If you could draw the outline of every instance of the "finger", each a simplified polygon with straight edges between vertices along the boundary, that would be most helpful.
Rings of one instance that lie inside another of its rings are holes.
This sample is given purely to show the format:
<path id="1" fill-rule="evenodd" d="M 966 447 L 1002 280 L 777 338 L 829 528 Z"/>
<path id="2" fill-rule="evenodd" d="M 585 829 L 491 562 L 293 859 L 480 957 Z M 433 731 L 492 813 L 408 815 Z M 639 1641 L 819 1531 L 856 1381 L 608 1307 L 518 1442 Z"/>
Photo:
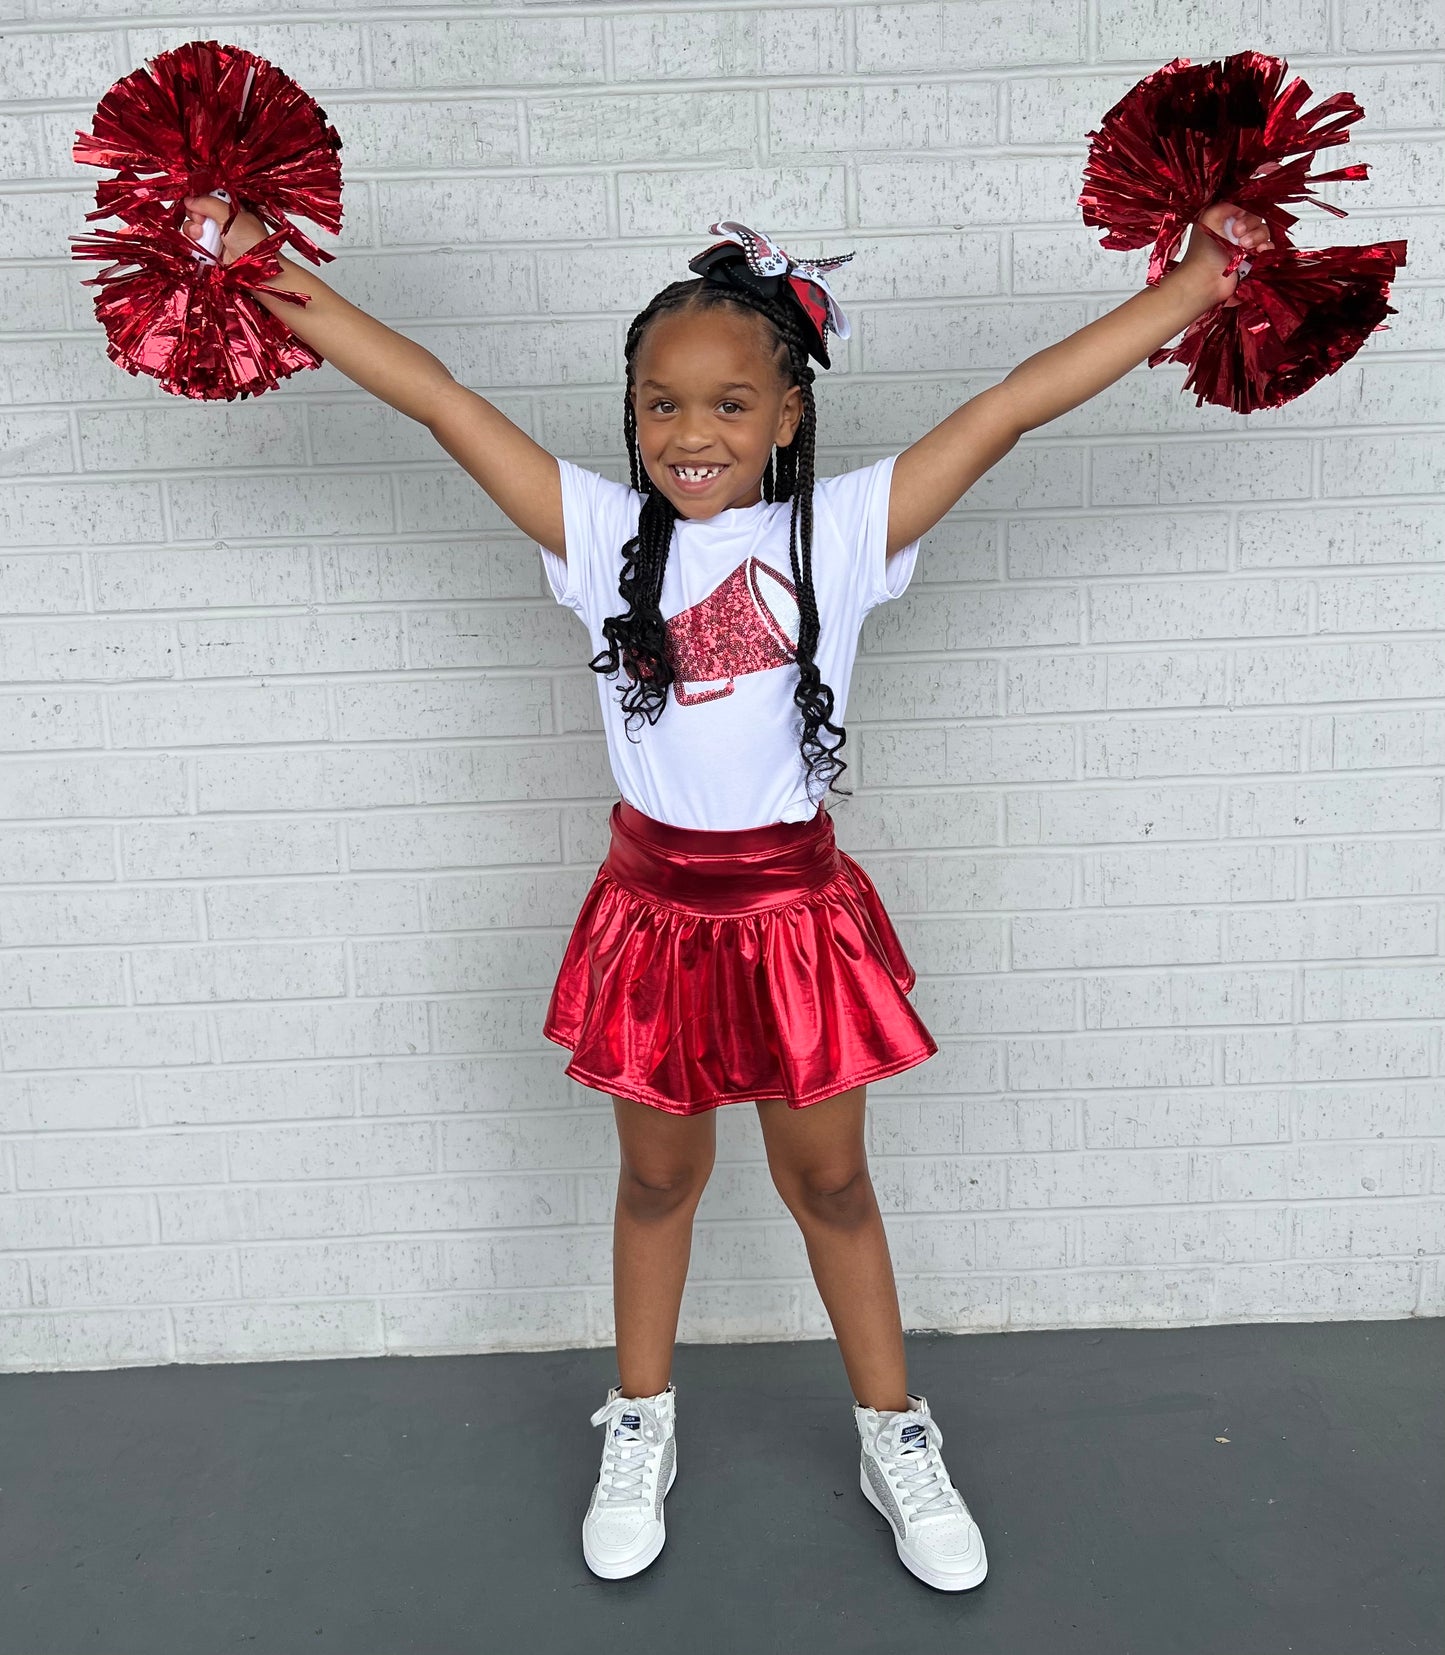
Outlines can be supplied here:
<path id="1" fill-rule="evenodd" d="M 202 195 L 183 198 L 183 204 L 195 215 L 202 218 L 210 218 L 222 223 L 230 216 L 230 207 L 213 195 Z"/>

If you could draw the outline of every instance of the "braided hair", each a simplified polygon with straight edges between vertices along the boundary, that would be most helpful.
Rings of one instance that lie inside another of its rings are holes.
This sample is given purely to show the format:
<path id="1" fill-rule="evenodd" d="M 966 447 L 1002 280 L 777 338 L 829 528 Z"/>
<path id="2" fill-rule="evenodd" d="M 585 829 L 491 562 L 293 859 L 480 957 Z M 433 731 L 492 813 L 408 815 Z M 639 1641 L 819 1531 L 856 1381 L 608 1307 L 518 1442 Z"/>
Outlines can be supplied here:
<path id="1" fill-rule="evenodd" d="M 799 678 L 792 697 L 801 714 L 800 748 L 810 800 L 816 779 L 826 782 L 825 791 L 852 796 L 832 784 L 848 765 L 836 755 L 846 739 L 846 728 L 833 724 L 834 692 L 822 679 L 814 658 L 820 629 L 812 571 L 812 522 L 816 421 L 812 385 L 815 377 L 798 312 L 790 301 L 711 284 L 701 278 L 673 283 L 659 292 L 631 323 L 625 345 L 624 434 L 629 453 L 632 488 L 644 494 L 637 534 L 624 545 L 618 591 L 628 610 L 601 622 L 608 645 L 587 663 L 595 673 L 610 675 L 623 668 L 629 682 L 618 691 L 629 734 L 637 717 L 653 725 L 659 720 L 676 676 L 659 603 L 677 510 L 667 496 L 656 488 L 640 461 L 633 393 L 635 356 L 649 324 L 662 313 L 727 305 L 761 314 L 772 327 L 775 365 L 801 393 L 803 412 L 791 442 L 770 457 L 761 484 L 768 503 L 791 501 L 790 557 L 799 610 L 799 632 L 795 655 Z M 819 737 L 822 731 L 836 738 L 830 747 Z"/>

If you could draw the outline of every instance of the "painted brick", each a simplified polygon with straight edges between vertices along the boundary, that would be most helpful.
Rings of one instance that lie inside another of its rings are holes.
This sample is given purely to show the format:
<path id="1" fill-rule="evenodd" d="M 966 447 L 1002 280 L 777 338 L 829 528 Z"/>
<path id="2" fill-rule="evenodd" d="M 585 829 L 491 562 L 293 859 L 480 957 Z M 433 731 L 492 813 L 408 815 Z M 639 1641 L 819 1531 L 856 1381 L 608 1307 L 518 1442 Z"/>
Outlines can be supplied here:
<path id="1" fill-rule="evenodd" d="M 325 997 L 345 994 L 346 974 L 342 943 L 304 945 L 226 945 L 136 949 L 131 958 L 136 1003 L 141 1004 Z"/>
<path id="2" fill-rule="evenodd" d="M 1383 563 L 1435 563 L 1440 555 L 1440 539 L 1445 533 L 1445 505 L 1349 506 L 1313 505 L 1298 511 L 1251 511 L 1240 517 L 1240 563 L 1247 568 L 1331 568 L 1340 564 Z"/>
<path id="3" fill-rule="evenodd" d="M 74 682 L 169 678 L 176 674 L 177 658 L 172 628 L 161 622 L 70 622 L 0 626 L 0 671 L 9 682 L 44 681 Z"/>
<path id="4" fill-rule="evenodd" d="M 376 21 L 370 28 L 373 83 L 380 87 L 453 88 L 481 89 L 507 83 L 571 83 L 602 79 L 602 17 L 568 16 L 543 18 L 526 16 L 489 19 Z"/>
<path id="5" fill-rule="evenodd" d="M 75 612 L 85 607 L 81 558 L 78 553 L 48 555 L 36 554 L 0 555 L 0 582 L 6 595 L 7 612 L 13 616 L 31 613 Z"/>
<path id="6" fill-rule="evenodd" d="M 425 1006 L 415 1002 L 402 1001 L 219 1009 L 214 1015 L 223 1062 L 236 1062 L 302 1058 L 375 1057 L 427 1049 Z"/>
<path id="7" fill-rule="evenodd" d="M 352 253 L 344 262 L 344 276 L 337 279 L 350 301 L 391 325 L 412 320 L 524 314 L 543 308 L 536 305 L 532 255 L 528 249 L 466 250 L 446 245 L 430 250 L 411 248 Z M 385 405 L 374 405 L 390 416 L 393 429 L 405 429 L 408 421 Z M 342 376 L 338 387 L 355 396 L 355 387 Z M 311 404 L 307 416 L 315 416 L 319 405 Z M 361 401 L 358 406 L 362 411 L 373 405 Z"/>
<path id="8" fill-rule="evenodd" d="M 971 70 L 979 66 L 1074 60 L 1083 51 L 1082 19 L 1075 8 L 1052 5 L 1045 0 L 1027 0 L 1014 6 L 999 0 L 954 0 L 953 4 L 913 2 L 905 4 L 859 6 L 856 13 L 859 72 L 868 74 L 917 68 L 935 72 L 941 69 Z"/>
<path id="9" fill-rule="evenodd" d="M 306 548 L 254 546 L 239 554 L 231 548 L 187 548 L 125 552 L 97 552 L 93 558 L 97 608 L 105 610 L 184 609 L 289 605 L 307 602 L 311 595 L 311 575 Z"/>
<path id="10" fill-rule="evenodd" d="M 49 1069 L 118 1064 L 197 1063 L 210 1059 L 204 1019 L 198 1012 L 155 1013 L 141 1010 L 133 1012 L 59 1012 L 49 1015 L 11 1014 L 0 1017 L 0 1052 L 8 1066 L 19 1069 Z"/>
<path id="11" fill-rule="evenodd" d="M 866 150 L 917 151 L 993 142 L 997 128 L 997 89 L 990 84 L 967 83 L 951 86 L 936 81 L 885 85 L 807 87 L 769 90 L 767 97 L 769 147 L 774 155 Z"/>
<path id="12" fill-rule="evenodd" d="M 521 159 L 521 130 L 516 99 L 475 97 L 464 99 L 421 98 L 346 104 L 347 130 L 345 144 L 350 169 L 354 171 L 400 170 L 423 172 L 429 167 L 515 166 Z"/>
<path id="13" fill-rule="evenodd" d="M 645 163 L 656 157 L 661 133 L 677 134 L 671 142 L 672 153 L 692 159 L 746 163 L 755 155 L 758 144 L 755 98 L 748 92 L 672 92 L 555 99 L 531 98 L 525 103 L 529 152 L 534 163 L 548 165 Z"/>
<path id="14" fill-rule="evenodd" d="M 183 759 L 164 757 L 35 760 L 22 764 L 12 761 L 0 775 L 0 815 L 10 818 L 47 817 L 119 817 L 182 814 L 188 809 L 187 777 Z"/>
<path id="15" fill-rule="evenodd" d="M 708 201 L 708 214 L 716 210 L 717 220 L 736 219 L 760 198 L 766 200 L 775 222 L 795 224 L 805 230 L 834 230 L 846 222 L 844 170 L 840 167 L 793 166 L 785 167 L 676 172 L 654 170 L 620 173 L 617 180 L 619 229 L 623 236 L 696 235 L 698 216 L 693 201 Z"/>
<path id="16" fill-rule="evenodd" d="M 330 20 L 324 22 L 281 24 L 241 22 L 229 29 L 225 38 L 285 67 L 285 71 L 312 94 L 363 85 L 363 55 L 360 29 L 353 24 Z M 130 59 L 138 62 L 177 45 L 175 29 L 129 28 L 125 37 Z"/>
<path id="17" fill-rule="evenodd" d="M 251 467 L 274 463 L 276 455 L 296 451 L 302 443 L 301 408 L 284 404 L 221 404 L 147 409 L 103 409 L 82 413 L 78 421 L 82 465 L 89 471 L 212 470 L 230 465 Z"/>
<path id="18" fill-rule="evenodd" d="M 377 185 L 380 237 L 385 247 L 432 243 L 442 246 L 476 243 L 498 238 L 531 241 L 570 235 L 607 234 L 608 206 L 605 180 L 589 175 L 545 175 L 527 176 L 384 180 Z"/>
<path id="19" fill-rule="evenodd" d="M 0 60 L 0 98 L 14 101 L 64 98 L 91 98 L 131 67 L 122 52 L 122 36 L 111 31 L 77 32 L 11 33 L 4 36 Z"/>
<path id="20" fill-rule="evenodd" d="M 0 828 L 0 867 L 4 868 L 7 883 L 56 882 L 71 880 L 109 880 L 115 876 L 113 831 L 104 825 L 70 828 Z"/>
<path id="21" fill-rule="evenodd" d="M 128 879 L 161 879 L 224 875 L 284 874 L 304 872 L 333 873 L 340 867 L 336 826 L 326 821 L 284 821 L 194 822 L 122 828 L 122 859 Z"/>
<path id="22" fill-rule="evenodd" d="M 221 621 L 181 621 L 178 625 L 181 669 L 187 677 L 250 677 L 283 674 L 311 674 L 394 670 L 401 666 L 400 622 L 396 616 L 350 614 L 300 617 L 237 618 Z"/>
<path id="23" fill-rule="evenodd" d="M 9 1076 L 0 1082 L 0 1130 L 41 1133 L 63 1130 L 133 1127 L 143 1123 L 133 1077 L 123 1073 L 96 1073 Z"/>
<path id="24" fill-rule="evenodd" d="M 288 936 L 357 936 L 372 932 L 391 934 L 416 930 L 420 924 L 419 888 L 411 882 L 381 878 L 342 879 L 218 884 L 205 889 L 205 905 L 209 934 L 216 937 L 254 938 Z"/>
<path id="25" fill-rule="evenodd" d="M 105 530 L 119 528 L 121 541 L 135 543 L 160 541 L 164 535 L 159 486 L 156 482 L 35 482 L 0 484 L 0 543 L 41 547 L 53 545 L 86 545 L 107 539 Z"/>
<path id="26" fill-rule="evenodd" d="M 307 1064 L 233 1070 L 218 1068 L 146 1074 L 140 1078 L 147 1120 L 152 1125 L 212 1124 L 217 1122 L 286 1120 L 293 1117 L 342 1116 L 353 1114 L 354 1071 L 344 1064 Z"/>
<path id="27" fill-rule="evenodd" d="M 448 601 L 536 596 L 543 577 L 536 551 L 497 539 L 454 544 L 424 543 L 415 546 L 374 544 L 320 549 L 321 593 L 327 602 L 342 603 L 439 599 Z"/>
<path id="28" fill-rule="evenodd" d="M 1021 156 L 1016 158 L 980 157 L 967 160 L 860 162 L 857 167 L 860 223 L 864 228 L 911 227 L 933 224 L 939 217 L 939 201 L 946 201 L 950 227 L 1009 225 L 1021 219 L 1046 222 L 1072 222 L 1077 212 L 1078 168 L 1062 158 Z"/>
<path id="29" fill-rule="evenodd" d="M 1181 8 L 1172 0 L 1098 0 L 1098 46 L 1102 57 L 1165 62 L 1174 56 L 1187 55 L 1197 59 L 1238 51 L 1243 38 L 1254 38 L 1261 25 L 1259 0 L 1210 0 L 1209 4 Z M 1291 59 L 1306 53 L 1324 51 L 1330 44 L 1327 0 L 1272 0 L 1268 16 L 1269 50 Z"/>
<path id="30" fill-rule="evenodd" d="M 0 273 L 0 313 L 7 318 L 7 331 L 45 331 L 65 328 L 67 319 L 65 301 L 66 273 L 54 268 L 9 267 Z M 46 153 L 40 166 L 47 175 L 52 163 L 52 153 Z M 5 125 L 9 126 L 12 118 L 7 118 Z"/>
<path id="31" fill-rule="evenodd" d="M 118 953 L 95 950 L 70 949 L 62 950 L 25 950 L 0 954 L 0 1006 L 10 1008 L 122 1005 L 126 1000 L 122 957 Z"/>
<path id="32" fill-rule="evenodd" d="M 1225 957 L 1235 959 L 1275 959 L 1292 961 L 1346 957 L 1378 957 L 1431 954 L 1434 946 L 1435 914 L 1429 903 L 1383 903 L 1375 904 L 1312 904 L 1282 909 L 1275 907 L 1232 910 L 1226 917 Z"/>
<path id="33" fill-rule="evenodd" d="M 143 887 L 0 893 L 0 941 L 7 945 L 58 943 L 135 943 L 188 940 L 199 936 L 199 919 L 196 901 L 190 890 Z"/>
<path id="34" fill-rule="evenodd" d="M 691 8 L 684 11 L 619 12 L 610 20 L 615 61 L 629 79 L 645 82 L 699 78 L 838 75 L 846 69 L 847 7 L 781 7 L 748 16 L 731 10 L 712 13 Z"/>

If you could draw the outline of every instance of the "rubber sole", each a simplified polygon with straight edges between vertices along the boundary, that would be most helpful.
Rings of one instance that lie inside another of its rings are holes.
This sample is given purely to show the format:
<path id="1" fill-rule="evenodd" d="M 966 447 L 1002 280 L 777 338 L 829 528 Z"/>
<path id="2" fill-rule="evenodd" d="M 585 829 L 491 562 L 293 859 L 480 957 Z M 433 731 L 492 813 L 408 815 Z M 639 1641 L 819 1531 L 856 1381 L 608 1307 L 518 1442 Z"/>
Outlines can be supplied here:
<path id="1" fill-rule="evenodd" d="M 666 1538 L 665 1517 L 661 1517 L 657 1534 L 646 1550 L 629 1559 L 615 1563 L 602 1563 L 594 1559 L 589 1547 L 585 1520 L 583 1527 L 583 1555 L 588 1567 L 597 1577 L 612 1580 L 627 1578 L 639 1573 L 654 1561 L 664 1547 Z M 664 1501 L 676 1479 L 677 1469 L 674 1460 L 667 1487 L 664 1491 Z"/>
<path id="2" fill-rule="evenodd" d="M 907 1556 L 892 1520 L 878 1499 L 860 1462 L 860 1488 L 865 1497 L 886 1521 L 893 1537 L 899 1559 L 910 1572 L 930 1586 L 942 1591 L 960 1591 L 970 1589 L 981 1583 L 987 1574 L 987 1557 L 985 1553 L 978 1567 L 964 1575 L 945 1575 Z"/>

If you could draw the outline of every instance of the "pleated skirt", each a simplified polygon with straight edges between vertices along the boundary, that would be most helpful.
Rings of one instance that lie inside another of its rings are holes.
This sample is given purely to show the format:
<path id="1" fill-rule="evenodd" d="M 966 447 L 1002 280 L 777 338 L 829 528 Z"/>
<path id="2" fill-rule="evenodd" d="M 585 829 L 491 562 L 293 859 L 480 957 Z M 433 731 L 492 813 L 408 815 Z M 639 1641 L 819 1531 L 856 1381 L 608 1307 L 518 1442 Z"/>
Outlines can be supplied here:
<path id="1" fill-rule="evenodd" d="M 574 922 L 545 1016 L 543 1034 L 572 1052 L 565 1073 L 590 1087 L 677 1114 L 694 1115 L 726 1103 L 778 1098 L 798 1108 L 915 1066 L 935 1054 L 938 1046 L 906 997 L 917 979 L 880 897 L 864 869 L 837 846 L 832 819 L 821 804 L 813 820 L 723 831 L 682 828 L 659 822 L 620 799 L 610 815 L 610 846 Z"/>

